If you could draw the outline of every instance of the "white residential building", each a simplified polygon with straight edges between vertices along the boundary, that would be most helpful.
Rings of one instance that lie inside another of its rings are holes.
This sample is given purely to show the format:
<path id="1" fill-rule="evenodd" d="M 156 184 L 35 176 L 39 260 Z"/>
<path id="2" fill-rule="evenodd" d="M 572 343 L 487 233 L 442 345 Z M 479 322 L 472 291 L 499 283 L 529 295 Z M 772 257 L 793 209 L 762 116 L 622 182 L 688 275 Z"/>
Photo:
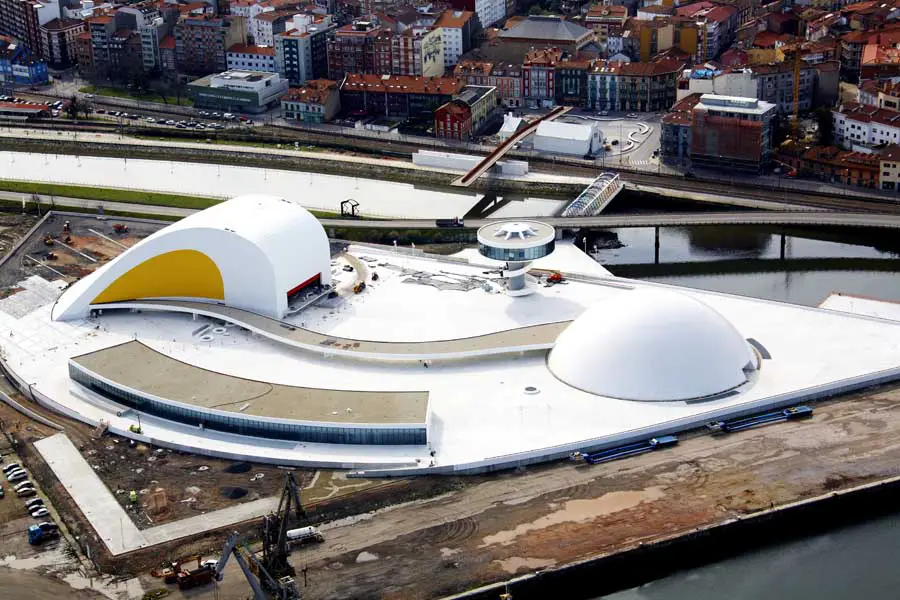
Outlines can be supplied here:
<path id="1" fill-rule="evenodd" d="M 872 106 L 865 106 L 854 103 L 850 103 L 841 106 L 838 110 L 833 111 L 835 143 L 845 149 L 864 148 L 887 144 L 900 144 L 900 111 Z"/>
<path id="2" fill-rule="evenodd" d="M 486 28 L 505 18 L 507 15 L 506 9 L 507 5 L 505 0 L 475 0 L 475 11 L 482 27 Z"/>
<path id="3" fill-rule="evenodd" d="M 440 30 L 443 46 L 444 66 L 446 70 L 455 66 L 462 55 L 470 49 L 475 13 L 469 11 L 453 10 L 448 9 L 435 21 L 434 26 Z"/>
<path id="4" fill-rule="evenodd" d="M 226 53 L 227 66 L 229 70 L 244 70 L 266 72 L 272 73 L 276 72 L 275 61 L 275 49 L 271 47 L 255 46 L 250 46 L 243 44 L 235 44 L 228 49 Z"/>

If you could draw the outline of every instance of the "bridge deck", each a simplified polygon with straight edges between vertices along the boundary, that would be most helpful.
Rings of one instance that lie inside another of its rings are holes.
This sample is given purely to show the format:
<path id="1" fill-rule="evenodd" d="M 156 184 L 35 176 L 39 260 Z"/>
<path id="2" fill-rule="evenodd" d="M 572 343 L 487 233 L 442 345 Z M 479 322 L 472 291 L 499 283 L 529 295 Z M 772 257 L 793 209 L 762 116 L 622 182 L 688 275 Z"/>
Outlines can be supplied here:
<path id="1" fill-rule="evenodd" d="M 451 186 L 466 187 L 470 185 L 488 170 L 517 144 L 521 140 L 535 131 L 541 122 L 554 120 L 570 111 L 572 107 L 557 107 L 546 115 L 532 122 L 502 143 L 467 173 L 452 182 Z"/>

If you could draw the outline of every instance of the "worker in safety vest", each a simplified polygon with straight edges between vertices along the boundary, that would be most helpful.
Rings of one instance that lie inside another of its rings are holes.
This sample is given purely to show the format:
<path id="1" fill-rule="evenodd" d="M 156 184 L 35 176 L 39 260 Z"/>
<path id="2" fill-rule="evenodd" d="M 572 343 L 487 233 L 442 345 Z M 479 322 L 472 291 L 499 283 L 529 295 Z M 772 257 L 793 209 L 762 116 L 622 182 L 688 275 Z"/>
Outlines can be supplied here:
<path id="1" fill-rule="evenodd" d="M 129 493 L 129 499 L 131 503 L 137 503 L 138 499 L 138 496 L 136 491 L 132 489 Z"/>

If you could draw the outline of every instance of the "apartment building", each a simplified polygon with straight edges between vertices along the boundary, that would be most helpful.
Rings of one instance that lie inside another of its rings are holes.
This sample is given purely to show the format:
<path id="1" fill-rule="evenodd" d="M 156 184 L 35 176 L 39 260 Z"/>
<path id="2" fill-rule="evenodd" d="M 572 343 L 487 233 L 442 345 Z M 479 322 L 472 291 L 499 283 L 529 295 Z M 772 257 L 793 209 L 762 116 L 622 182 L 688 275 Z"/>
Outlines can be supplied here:
<path id="1" fill-rule="evenodd" d="M 76 43 L 78 36 L 86 31 L 85 23 L 81 20 L 65 18 L 57 18 L 40 25 L 41 49 L 41 55 L 53 68 L 65 69 L 77 64 Z"/>
<path id="2" fill-rule="evenodd" d="M 243 19 L 239 17 L 222 18 L 218 17 L 201 16 L 180 18 L 174 29 L 176 66 L 180 72 L 193 75 L 202 75 L 225 71 L 227 67 L 226 53 L 228 48 L 244 40 L 244 26 Z"/>

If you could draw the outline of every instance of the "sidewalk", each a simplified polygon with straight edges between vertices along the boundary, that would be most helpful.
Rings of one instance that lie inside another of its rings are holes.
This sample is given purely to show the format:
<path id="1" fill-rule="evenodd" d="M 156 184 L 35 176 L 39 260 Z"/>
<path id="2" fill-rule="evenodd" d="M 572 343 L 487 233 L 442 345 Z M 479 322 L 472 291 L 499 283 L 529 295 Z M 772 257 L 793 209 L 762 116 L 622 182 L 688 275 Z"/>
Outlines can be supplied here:
<path id="1" fill-rule="evenodd" d="M 130 517 L 65 434 L 60 433 L 36 442 L 35 446 L 92 526 L 111 554 L 115 556 L 146 547 L 197 534 L 259 517 L 277 508 L 278 498 L 274 496 L 236 505 L 228 508 L 140 530 L 135 526 Z"/>

